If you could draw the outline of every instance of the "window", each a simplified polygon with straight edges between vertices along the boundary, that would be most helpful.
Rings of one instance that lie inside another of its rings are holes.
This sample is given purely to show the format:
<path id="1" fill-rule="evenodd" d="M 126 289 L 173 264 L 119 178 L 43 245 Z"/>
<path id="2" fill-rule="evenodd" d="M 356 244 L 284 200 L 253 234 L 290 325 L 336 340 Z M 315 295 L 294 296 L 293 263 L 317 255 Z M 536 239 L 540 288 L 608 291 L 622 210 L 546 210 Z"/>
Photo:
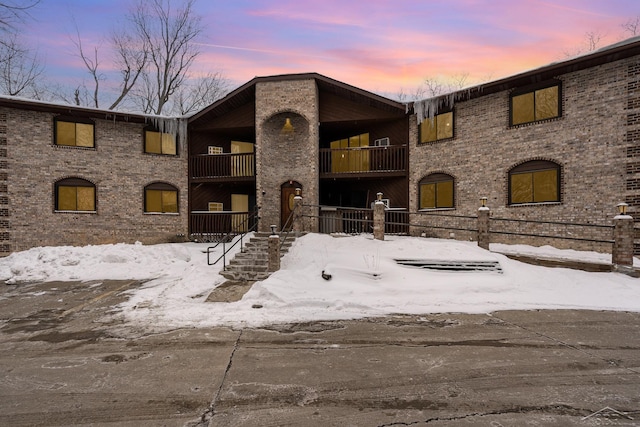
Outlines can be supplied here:
<path id="1" fill-rule="evenodd" d="M 176 137 L 175 135 L 151 130 L 145 130 L 145 153 L 168 155 L 177 155 Z"/>
<path id="2" fill-rule="evenodd" d="M 223 203 L 219 202 L 208 202 L 208 211 L 223 211 Z"/>
<path id="3" fill-rule="evenodd" d="M 548 161 L 529 161 L 511 169 L 509 173 L 509 204 L 556 202 L 560 202 L 560 168 L 558 164 Z"/>
<path id="4" fill-rule="evenodd" d="M 342 173 L 365 172 L 370 170 L 370 154 L 366 147 L 369 147 L 369 133 L 362 134 L 343 139 L 330 142 L 331 154 L 331 173 Z"/>
<path id="5" fill-rule="evenodd" d="M 452 111 L 446 113 L 438 114 L 431 119 L 427 118 L 420 124 L 420 142 L 422 143 L 433 142 L 445 139 L 453 138 L 454 119 Z"/>
<path id="6" fill-rule="evenodd" d="M 94 184 L 83 179 L 77 178 L 66 178 L 55 183 L 55 211 L 77 211 L 96 212 L 96 192 Z"/>
<path id="7" fill-rule="evenodd" d="M 516 91 L 511 96 L 511 125 L 517 125 L 558 117 L 561 115 L 561 87 L 559 83 L 555 83 L 538 89 L 526 91 Z"/>
<path id="8" fill-rule="evenodd" d="M 208 154 L 211 155 L 223 154 L 223 148 L 218 146 L 208 146 Z"/>
<path id="9" fill-rule="evenodd" d="M 429 175 L 421 180 L 419 184 L 419 209 L 427 209 L 450 208 L 454 208 L 454 179 L 450 175 L 439 173 Z"/>
<path id="10" fill-rule="evenodd" d="M 54 121 L 54 145 L 65 146 L 92 148 L 94 147 L 94 124 L 90 120 L 86 121 L 77 121 L 73 119 L 56 118 Z"/>
<path id="11" fill-rule="evenodd" d="M 145 187 L 145 191 L 144 212 L 151 213 L 178 213 L 178 189 L 171 185 L 164 183 L 154 183 Z"/>

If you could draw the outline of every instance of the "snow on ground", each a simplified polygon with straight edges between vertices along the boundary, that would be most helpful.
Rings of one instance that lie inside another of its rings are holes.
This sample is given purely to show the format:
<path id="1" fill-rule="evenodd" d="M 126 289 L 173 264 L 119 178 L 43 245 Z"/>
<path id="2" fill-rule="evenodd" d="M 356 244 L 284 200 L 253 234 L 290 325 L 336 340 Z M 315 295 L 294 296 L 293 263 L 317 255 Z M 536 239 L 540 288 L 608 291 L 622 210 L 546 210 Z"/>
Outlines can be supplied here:
<path id="1" fill-rule="evenodd" d="M 617 273 L 591 273 L 568 269 L 533 266 L 509 259 L 505 255 L 480 249 L 475 242 L 390 236 L 384 241 L 376 241 L 369 235 L 338 238 L 319 234 L 309 234 L 298 239 L 282 261 L 282 268 L 268 279 L 255 284 L 242 300 L 234 303 L 211 303 L 205 301 L 210 292 L 225 280 L 218 274 L 222 265 L 207 266 L 206 244 L 189 243 L 152 245 L 122 244 L 79 247 L 41 247 L 13 254 L 0 260 L 0 279 L 9 284 L 37 281 L 89 281 L 113 279 L 134 279 L 147 281 L 141 287 L 131 290 L 129 300 L 121 305 L 119 314 L 136 326 L 156 330 L 184 327 L 231 326 L 257 326 L 274 323 L 361 318 L 395 313 L 420 314 L 443 312 L 481 313 L 511 309 L 579 309 L 640 311 L 640 280 Z M 412 258 L 451 261 L 499 261 L 503 272 L 463 272 L 435 271 L 398 265 L 393 259 Z M 493 251 L 609 263 L 610 255 L 591 252 L 563 251 L 550 247 L 491 245 Z M 214 249 L 212 260 L 221 253 L 221 247 Z M 322 271 L 332 276 L 330 280 L 323 279 Z"/>

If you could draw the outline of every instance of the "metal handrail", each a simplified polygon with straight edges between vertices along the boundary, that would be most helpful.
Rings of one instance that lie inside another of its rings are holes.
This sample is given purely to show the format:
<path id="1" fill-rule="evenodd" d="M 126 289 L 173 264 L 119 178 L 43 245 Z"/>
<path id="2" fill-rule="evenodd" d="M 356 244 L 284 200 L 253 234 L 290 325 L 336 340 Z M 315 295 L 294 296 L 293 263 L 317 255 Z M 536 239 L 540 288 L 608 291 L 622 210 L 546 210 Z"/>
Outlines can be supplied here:
<path id="1" fill-rule="evenodd" d="M 256 206 L 252 214 L 247 217 L 242 223 L 238 224 L 235 230 L 231 230 L 227 232 L 221 242 L 217 242 L 216 245 L 207 247 L 207 261 L 208 265 L 214 265 L 222 259 L 223 259 L 223 271 L 226 266 L 226 255 L 232 248 L 236 246 L 239 241 L 243 247 L 243 239 L 246 234 L 253 231 L 257 228 L 259 218 L 258 213 L 259 207 Z M 255 219 L 256 219 L 251 226 L 247 227 L 244 231 L 240 233 L 240 239 L 238 239 L 228 248 L 226 248 L 226 242 L 232 233 L 237 236 L 239 229 L 244 229 L 244 227 L 249 221 Z M 223 252 L 221 256 L 212 263 L 211 264 L 210 257 L 211 250 L 217 248 L 221 243 L 223 246 Z"/>
<path id="2" fill-rule="evenodd" d="M 295 209 L 290 212 L 290 213 L 287 219 L 286 219 L 281 231 L 286 230 L 284 234 L 284 236 L 281 240 L 279 250 L 281 251 L 289 235 L 293 228 L 292 224 L 295 211 Z M 288 225 L 291 225 L 291 228 L 287 228 Z"/>

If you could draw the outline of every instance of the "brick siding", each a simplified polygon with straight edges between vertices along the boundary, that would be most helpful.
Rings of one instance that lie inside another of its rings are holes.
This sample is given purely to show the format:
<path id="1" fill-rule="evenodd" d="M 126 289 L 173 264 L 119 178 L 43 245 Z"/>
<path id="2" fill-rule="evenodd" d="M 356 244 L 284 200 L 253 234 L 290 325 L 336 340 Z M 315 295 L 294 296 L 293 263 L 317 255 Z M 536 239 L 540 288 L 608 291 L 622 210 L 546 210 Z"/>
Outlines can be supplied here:
<path id="1" fill-rule="evenodd" d="M 256 181 L 257 203 L 261 208 L 261 218 L 260 225 L 261 231 L 268 231 L 271 224 L 282 225 L 280 216 L 281 196 L 281 185 L 289 181 L 299 182 L 303 188 L 303 196 L 306 204 L 318 204 L 319 198 L 318 186 L 319 180 L 318 161 L 319 134 L 317 125 L 319 121 L 318 90 L 314 79 L 282 82 L 261 82 L 256 85 Z M 289 134 L 280 134 L 286 118 L 290 119 L 295 131 Z"/>
<path id="2" fill-rule="evenodd" d="M 417 120 L 413 117 L 410 133 L 410 211 L 418 208 L 418 182 L 429 173 L 444 172 L 455 177 L 455 209 L 450 213 L 454 215 L 475 215 L 480 204 L 479 197 L 486 196 L 494 217 L 504 218 L 548 220 L 611 225 L 616 204 L 625 200 L 640 200 L 640 140 L 640 112 L 628 109 L 638 107 L 637 93 L 640 74 L 630 72 L 640 68 L 636 57 L 556 77 L 562 82 L 562 117 L 517 127 L 509 127 L 509 91 L 503 91 L 455 104 L 455 135 L 453 139 L 437 144 L 417 144 L 418 133 Z M 557 204 L 508 206 L 508 171 L 519 163 L 535 159 L 554 160 L 561 168 L 561 202 Z M 526 238 L 527 243 L 563 247 L 611 250 L 610 246 L 569 241 Z M 495 236 L 491 238 L 507 243 L 522 243 L 511 236 Z"/>
<path id="3" fill-rule="evenodd" d="M 145 124 L 95 119 L 95 149 L 55 146 L 53 142 L 53 124 L 54 114 L 27 110 L 2 108 L 0 112 L 0 123 L 5 117 L 8 159 L 6 172 L 0 168 L 0 217 L 6 211 L 11 225 L 9 240 L 6 247 L 13 251 L 28 249 L 36 246 L 59 245 L 75 245 L 141 242 L 147 244 L 175 241 L 178 235 L 187 235 L 188 204 L 186 147 L 181 147 L 178 157 L 143 154 L 143 130 Z M 55 212 L 54 183 L 68 177 L 82 178 L 96 184 L 96 213 Z M 168 182 L 179 189 L 179 214 L 144 214 L 144 186 L 156 181 Z M 0 247 L 4 235 L 0 224 Z M 0 148 L 0 166 L 4 154 Z M 8 185 L 1 186 L 6 176 Z M 0 134 L 0 140 L 6 135 Z"/>

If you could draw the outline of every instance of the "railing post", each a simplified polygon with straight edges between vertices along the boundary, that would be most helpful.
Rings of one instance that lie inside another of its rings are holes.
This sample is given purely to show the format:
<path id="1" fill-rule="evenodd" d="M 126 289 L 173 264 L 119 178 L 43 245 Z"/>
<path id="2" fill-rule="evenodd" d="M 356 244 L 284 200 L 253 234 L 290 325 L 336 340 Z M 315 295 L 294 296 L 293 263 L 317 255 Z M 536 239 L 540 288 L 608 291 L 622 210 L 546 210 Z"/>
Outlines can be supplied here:
<path id="1" fill-rule="evenodd" d="M 296 195 L 295 194 L 294 198 L 293 221 L 292 228 L 296 235 L 297 236 L 304 231 L 304 227 L 302 213 L 302 208 L 303 200 L 301 194 L 301 189 L 296 187 L 295 191 Z"/>
<path id="2" fill-rule="evenodd" d="M 614 242 L 612 252 L 612 263 L 615 269 L 622 270 L 632 268 L 633 264 L 634 238 L 634 220 L 632 216 L 626 214 L 627 203 L 621 203 L 617 205 L 619 212 L 614 218 Z"/>
<path id="3" fill-rule="evenodd" d="M 373 216 L 373 235 L 374 239 L 379 240 L 384 240 L 385 222 L 385 205 L 382 199 L 383 192 L 377 192 L 377 198 L 374 205 Z"/>
<path id="4" fill-rule="evenodd" d="M 478 246 L 484 249 L 489 250 L 490 238 L 490 226 L 489 228 L 490 209 L 486 205 L 487 198 L 482 196 L 481 201 L 481 206 L 478 210 Z"/>
<path id="5" fill-rule="evenodd" d="M 280 270 L 280 238 L 276 231 L 276 226 L 271 224 L 272 233 L 269 237 L 268 242 L 268 272 L 274 272 Z"/>

